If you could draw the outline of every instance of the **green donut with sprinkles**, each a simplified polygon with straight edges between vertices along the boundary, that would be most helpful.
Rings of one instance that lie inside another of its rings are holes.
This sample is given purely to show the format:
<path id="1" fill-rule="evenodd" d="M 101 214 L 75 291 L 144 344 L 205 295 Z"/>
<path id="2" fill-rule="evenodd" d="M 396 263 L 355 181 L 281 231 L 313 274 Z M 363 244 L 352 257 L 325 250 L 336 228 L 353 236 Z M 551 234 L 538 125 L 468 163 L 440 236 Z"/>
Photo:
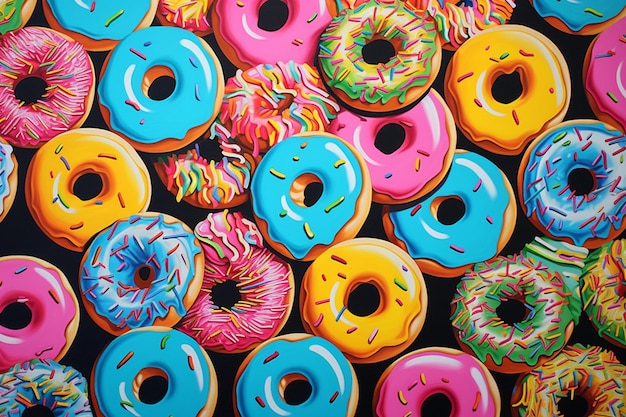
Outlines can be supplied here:
<path id="1" fill-rule="evenodd" d="M 318 60 L 321 75 L 332 92 L 345 104 L 358 110 L 374 112 L 386 112 L 405 108 L 420 99 L 427 91 L 439 72 L 442 55 L 442 49 L 437 33 L 436 23 L 430 15 L 420 13 L 400 0 L 373 0 L 362 4 L 354 10 L 347 9 L 333 20 L 320 37 Z"/>

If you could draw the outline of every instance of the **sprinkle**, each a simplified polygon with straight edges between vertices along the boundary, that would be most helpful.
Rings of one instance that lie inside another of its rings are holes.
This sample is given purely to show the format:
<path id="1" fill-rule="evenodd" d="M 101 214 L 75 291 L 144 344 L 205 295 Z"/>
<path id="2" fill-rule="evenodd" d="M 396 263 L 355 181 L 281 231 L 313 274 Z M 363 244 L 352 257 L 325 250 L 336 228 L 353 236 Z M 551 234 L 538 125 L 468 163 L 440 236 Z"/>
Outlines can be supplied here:
<path id="1" fill-rule="evenodd" d="M 258 404 L 263 408 L 265 408 L 266 405 L 265 404 L 262 399 L 258 396 L 256 396 L 255 399 Z M 239 5 L 239 2 L 238 3 Z"/>
<path id="2" fill-rule="evenodd" d="M 74 224 L 70 226 L 70 230 L 76 230 L 82 228 L 84 226 L 84 222 L 81 221 L 81 222 Z"/>
<path id="3" fill-rule="evenodd" d="M 520 55 L 527 57 L 533 57 L 534 55 L 534 54 L 523 51 L 525 50 L 520 49 L 519 51 Z"/>
<path id="4" fill-rule="evenodd" d="M 137 111 L 140 111 L 141 108 L 140 108 L 139 104 L 130 100 L 125 100 L 125 102 L 124 103 L 131 106 L 132 107 Z"/>
<path id="5" fill-rule="evenodd" d="M 411 210 L 410 215 L 410 216 L 414 216 L 421 208 L 422 207 L 421 204 L 418 204 Z"/>
<path id="6" fill-rule="evenodd" d="M 63 163 L 68 171 L 70 171 L 70 166 L 68 162 L 65 158 L 66 157 L 61 156 L 60 159 Z"/>
<path id="7" fill-rule="evenodd" d="M 329 213 L 331 210 L 335 208 L 345 200 L 345 198 L 344 196 L 340 196 L 337 200 L 330 204 L 324 209 L 325 213 Z"/>
<path id="8" fill-rule="evenodd" d="M 448 247 L 453 250 L 460 253 L 464 253 L 464 249 L 460 247 L 453 244 L 452 244 Z"/>
<path id="9" fill-rule="evenodd" d="M 285 179 L 286 177 L 286 175 L 280 172 L 273 168 L 270 168 L 269 172 L 276 177 L 280 179 Z"/>
<path id="10" fill-rule="evenodd" d="M 368 338 L 368 344 L 371 344 L 378 333 L 379 329 L 377 328 L 375 328 L 372 332 Z"/>
<path id="11" fill-rule="evenodd" d="M 331 259 L 337 262 L 341 263 L 345 265 L 347 265 L 347 261 L 344 259 L 334 254 L 332 256 L 331 254 Z"/>
<path id="12" fill-rule="evenodd" d="M 475 401 L 472 408 L 472 411 L 476 411 L 479 405 L 481 398 L 481 393 L 482 392 L 478 391 L 476 393 Z"/>
<path id="13" fill-rule="evenodd" d="M 592 14 L 597 17 L 603 18 L 603 13 L 595 9 L 587 7 L 587 8 L 584 9 L 584 12 Z"/>
<path id="14" fill-rule="evenodd" d="M 190 370 L 194 371 L 195 369 L 193 362 L 193 360 L 192 356 L 188 356 L 188 365 L 190 369 Z"/>
<path id="15" fill-rule="evenodd" d="M 131 359 L 134 354 L 134 352 L 133 351 L 129 351 L 124 357 L 117 365 L 116 368 L 119 369 L 126 363 Z"/>
<path id="16" fill-rule="evenodd" d="M 337 160 L 334 164 L 334 168 L 338 168 L 345 164 L 346 162 L 345 160 L 341 159 L 339 160 Z"/>
<path id="17" fill-rule="evenodd" d="M 339 394 L 338 390 L 337 392 L 336 390 L 335 392 L 331 398 L 330 398 L 329 402 L 332 403 L 335 401 Z"/>
<path id="18" fill-rule="evenodd" d="M 170 335 L 165 335 L 161 341 L 160 346 L 162 350 L 165 349 L 167 340 L 170 338 Z"/>
<path id="19" fill-rule="evenodd" d="M 131 52 L 139 57 L 144 60 L 147 60 L 147 58 L 144 54 L 133 48 L 129 48 L 130 52 Z"/>
<path id="20" fill-rule="evenodd" d="M 346 311 L 347 308 L 344 304 L 340 310 L 337 315 L 335 319 L 336 322 L 338 322 L 345 311 Z"/>
<path id="21" fill-rule="evenodd" d="M 503 53 L 499 58 L 501 60 L 506 59 L 510 54 L 507 52 Z"/>
<path id="22" fill-rule="evenodd" d="M 517 113 L 515 109 L 512 110 L 512 115 L 514 120 L 516 124 L 517 125 L 521 124 L 520 123 Z"/>
<path id="23" fill-rule="evenodd" d="M 306 234 L 309 239 L 313 239 L 314 238 L 314 234 L 312 231 L 308 222 L 305 222 L 303 226 Z"/>
<path id="24" fill-rule="evenodd" d="M 122 208 L 124 208 L 126 207 L 125 204 L 123 197 L 121 193 L 122 192 L 118 192 L 118 200 Z"/>
<path id="25" fill-rule="evenodd" d="M 457 82 L 460 82 L 470 77 L 475 73 L 471 72 L 470 72 L 463 75 L 461 75 L 458 79 L 457 77 Z"/>
<path id="26" fill-rule="evenodd" d="M 482 184 L 482 179 L 479 179 L 476 185 L 474 186 L 473 191 L 474 192 L 478 191 L 480 188 Z"/>
<path id="27" fill-rule="evenodd" d="M 121 16 L 124 12 L 124 10 L 122 9 L 120 10 L 104 22 L 105 27 L 107 27 L 114 21 Z"/>
<path id="28" fill-rule="evenodd" d="M 407 400 L 405 399 L 401 390 L 399 390 L 398 393 L 398 398 L 400 402 L 404 405 L 408 404 L 407 403 Z"/>
<path id="29" fill-rule="evenodd" d="M 425 387 L 426 383 L 426 378 L 424 373 L 422 372 L 420 375 L 420 380 L 423 386 L 424 385 Z"/>
<path id="30" fill-rule="evenodd" d="M 483 106 L 479 99 L 478 98 L 474 98 L 474 101 L 477 106 L 482 108 Z"/>
<path id="31" fill-rule="evenodd" d="M 324 317 L 325 316 L 321 313 L 320 313 L 317 319 L 313 324 L 314 327 L 318 327 L 321 323 Z"/>
<path id="32" fill-rule="evenodd" d="M 59 144 L 55 150 L 54 152 L 55 154 L 59 154 L 63 148 L 63 144 Z"/>
<path id="33" fill-rule="evenodd" d="M 59 304 L 60 302 L 58 296 L 54 290 L 49 290 L 48 292 L 51 297 L 56 304 Z"/>
<path id="34" fill-rule="evenodd" d="M 408 288 L 405 283 L 400 280 L 401 279 L 395 278 L 394 279 L 394 284 L 404 291 L 407 291 L 408 289 Z"/>
<path id="35" fill-rule="evenodd" d="M 92 1 L 90 8 L 90 12 L 93 12 L 95 9 L 96 5 L 96 1 L 94 1 L 96 0 Z"/>
<path id="36" fill-rule="evenodd" d="M 618 99 L 617 98 L 612 92 L 609 91 L 606 93 L 609 98 L 615 103 L 618 103 Z"/>

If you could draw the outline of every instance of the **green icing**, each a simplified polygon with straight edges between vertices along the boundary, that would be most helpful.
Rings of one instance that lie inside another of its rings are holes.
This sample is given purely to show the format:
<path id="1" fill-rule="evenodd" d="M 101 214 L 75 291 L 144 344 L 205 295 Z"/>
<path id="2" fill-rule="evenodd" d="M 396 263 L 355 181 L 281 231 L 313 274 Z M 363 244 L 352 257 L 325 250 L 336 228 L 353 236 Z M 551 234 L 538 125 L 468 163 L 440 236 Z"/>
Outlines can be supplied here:
<path id="1" fill-rule="evenodd" d="M 4 34 L 13 30 L 19 29 L 22 24 L 21 12 L 25 0 L 6 0 L 4 1 L 0 0 L 0 34 Z"/>

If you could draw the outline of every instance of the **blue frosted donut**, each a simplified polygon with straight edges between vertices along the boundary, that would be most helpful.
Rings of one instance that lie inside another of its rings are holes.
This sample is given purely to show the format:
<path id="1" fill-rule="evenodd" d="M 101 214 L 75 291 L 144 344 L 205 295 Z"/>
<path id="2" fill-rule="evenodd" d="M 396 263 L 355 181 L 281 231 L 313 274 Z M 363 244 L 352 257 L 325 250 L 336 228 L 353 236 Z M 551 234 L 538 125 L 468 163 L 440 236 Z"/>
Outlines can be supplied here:
<path id="1" fill-rule="evenodd" d="M 168 215 L 160 213 L 145 213 L 119 220 L 96 236 L 82 258 L 79 279 L 79 284 L 84 305 L 91 318 L 104 329 L 113 334 L 120 334 L 134 328 L 158 325 L 170 327 L 177 323 L 186 313 L 200 291 L 204 267 L 204 257 L 200 246 L 192 231 L 183 223 Z"/>
<path id="2" fill-rule="evenodd" d="M 289 334 L 268 340 L 253 350 L 239 368 L 235 384 L 235 401 L 237 416 L 242 417 L 268 417 L 294 415 L 301 416 L 343 416 L 350 417 L 354 415 L 358 399 L 358 383 L 351 365 L 338 348 L 325 339 L 307 334 Z M 306 381 L 311 387 L 311 396 L 300 404 L 291 404 L 285 397 L 285 389 L 292 382 L 298 380 Z"/>
<path id="3" fill-rule="evenodd" d="M 518 171 L 518 191 L 521 204 L 532 223 L 542 232 L 559 240 L 565 240 L 578 246 L 595 248 L 616 238 L 626 229 L 626 166 L 624 159 L 626 152 L 626 137 L 618 130 L 596 120 L 575 120 L 560 124 L 546 131 L 530 144 L 524 155 Z M 571 176 L 576 173 L 586 175 L 590 184 L 587 190 L 584 183 L 569 183 L 577 178 Z"/>
<path id="4" fill-rule="evenodd" d="M 309 132 L 292 136 L 276 144 L 264 156 L 256 169 L 251 182 L 251 196 L 253 212 L 260 230 L 272 247 L 289 258 L 304 261 L 313 259 L 332 244 L 355 237 L 366 219 L 371 203 L 372 193 L 369 173 L 362 159 L 351 146 L 336 136 L 320 132 Z M 323 190 L 318 200 L 311 203 L 306 201 L 306 189 L 313 184 L 321 184 Z"/>
<path id="5" fill-rule="evenodd" d="M 139 30 L 124 38 L 111 52 L 103 65 L 98 91 L 101 111 L 109 127 L 129 140 L 136 149 L 147 152 L 167 152 L 182 148 L 195 140 L 206 131 L 217 115 L 223 97 L 224 83 L 221 65 L 209 45 L 201 38 L 182 28 L 156 26 Z M 149 87 L 160 77 L 174 78 L 175 86 L 171 94 L 162 100 L 150 98 Z"/>
<path id="6" fill-rule="evenodd" d="M 90 387 L 90 397 L 96 415 L 102 417 L 159 416 L 212 416 L 216 405 L 217 395 L 217 377 L 212 363 L 207 354 L 193 338 L 179 331 L 162 327 L 149 327 L 133 330 L 118 337 L 106 346 L 94 364 Z M 147 379 L 154 377 L 165 379 L 167 386 L 162 398 L 155 398 L 154 390 L 152 398 L 144 398 L 140 390 L 142 385 Z"/>
<path id="7" fill-rule="evenodd" d="M 505 175 L 494 163 L 479 154 L 462 150 L 456 150 L 447 178 L 426 198 L 420 199 L 410 205 L 398 208 L 390 206 L 383 207 L 383 220 L 385 231 L 390 241 L 405 249 L 416 261 L 422 272 L 443 277 L 453 277 L 461 274 L 474 263 L 489 260 L 498 254 L 511 237 L 515 224 L 517 209 L 513 190 Z M 443 205 L 455 201 L 464 208 L 464 215 L 444 220 L 440 211 Z"/>

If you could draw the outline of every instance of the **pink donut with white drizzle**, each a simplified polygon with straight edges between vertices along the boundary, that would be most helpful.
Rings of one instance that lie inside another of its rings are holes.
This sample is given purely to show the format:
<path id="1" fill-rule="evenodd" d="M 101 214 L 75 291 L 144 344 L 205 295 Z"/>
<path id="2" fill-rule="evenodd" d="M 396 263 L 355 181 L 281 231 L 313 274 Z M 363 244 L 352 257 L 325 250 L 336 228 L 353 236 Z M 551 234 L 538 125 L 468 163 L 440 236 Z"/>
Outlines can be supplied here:
<path id="1" fill-rule="evenodd" d="M 472 356 L 458 350 L 442 347 L 432 347 L 417 350 L 404 355 L 389 366 L 381 376 L 375 388 L 374 401 L 375 414 L 380 417 L 397 416 L 422 415 L 422 406 L 433 394 L 443 394 L 449 399 L 451 406 L 450 417 L 500 417 L 500 394 L 494 378 L 483 364 Z"/>
<path id="2" fill-rule="evenodd" d="M 0 60 L 2 67 L 0 74 L 0 135 L 14 146 L 31 148 L 39 147 L 55 136 L 70 129 L 80 127 L 88 116 L 93 101 L 95 85 L 95 77 L 92 61 L 82 45 L 69 37 L 51 29 L 33 26 L 10 32 L 0 37 Z M 29 81 L 22 83 L 26 79 L 38 79 L 42 87 L 38 98 L 36 88 L 29 88 Z"/>
<path id="3" fill-rule="evenodd" d="M 31 313 L 31 320 L 24 328 L 14 329 L 0 326 L 0 372 L 4 372 L 17 363 L 33 359 L 49 359 L 58 360 L 63 357 L 73 342 L 79 325 L 79 308 L 77 299 L 67 278 L 57 267 L 43 260 L 30 256 L 17 255 L 0 257 L 0 311 L 13 304 L 23 304 Z"/>
<path id="4" fill-rule="evenodd" d="M 264 247 L 262 237 L 254 223 L 243 217 L 242 213 L 225 211 L 208 214 L 207 218 L 196 225 L 194 232 L 201 244 L 205 258 L 204 278 L 200 294 L 177 328 L 195 339 L 204 349 L 224 353 L 236 353 L 248 351 L 279 333 L 290 315 L 294 297 L 294 279 L 290 265 Z M 218 298 L 230 290 L 232 298 L 239 297 L 238 301 L 226 303 Z"/>
<path id="5" fill-rule="evenodd" d="M 381 117 L 366 117 L 342 110 L 331 123 L 328 130 L 351 143 L 364 158 L 372 179 L 373 201 L 384 204 L 399 204 L 414 200 L 433 190 L 443 179 L 450 167 L 456 146 L 457 135 L 453 117 L 448 107 L 440 95 L 432 89 L 413 109 L 403 113 Z M 401 142 L 396 149 L 389 149 L 393 144 Z"/>

